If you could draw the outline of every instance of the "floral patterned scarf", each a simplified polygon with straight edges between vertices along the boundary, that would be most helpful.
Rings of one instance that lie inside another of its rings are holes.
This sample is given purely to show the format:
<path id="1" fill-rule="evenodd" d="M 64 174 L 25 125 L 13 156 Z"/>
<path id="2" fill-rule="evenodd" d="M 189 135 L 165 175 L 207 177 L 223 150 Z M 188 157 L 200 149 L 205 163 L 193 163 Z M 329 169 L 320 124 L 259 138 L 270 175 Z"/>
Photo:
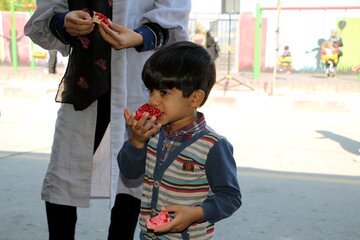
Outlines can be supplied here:
<path id="1" fill-rule="evenodd" d="M 98 30 L 98 25 L 94 29 L 90 34 L 77 37 L 71 43 L 71 51 L 66 71 L 60 83 L 56 97 L 56 102 L 68 103 L 73 104 L 75 110 L 84 110 L 95 101 L 110 91 L 111 74 L 110 70 L 111 52 L 111 46 L 103 40 Z M 69 10 L 81 10 L 88 11 L 92 15 L 93 11 L 102 13 L 111 19 L 112 17 L 112 0 L 68 0 Z"/>

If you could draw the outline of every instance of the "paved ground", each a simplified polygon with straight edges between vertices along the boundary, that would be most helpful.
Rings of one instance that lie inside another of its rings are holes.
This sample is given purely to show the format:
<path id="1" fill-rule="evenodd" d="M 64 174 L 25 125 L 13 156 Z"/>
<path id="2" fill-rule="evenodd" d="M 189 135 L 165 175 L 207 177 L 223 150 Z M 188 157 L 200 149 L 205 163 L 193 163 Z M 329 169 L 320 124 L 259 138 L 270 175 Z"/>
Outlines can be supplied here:
<path id="1" fill-rule="evenodd" d="M 238 167 L 239 180 L 243 195 L 243 206 L 231 218 L 221 221 L 217 226 L 217 239 L 224 240 L 244 239 L 249 240 L 360 240 L 359 224 L 360 220 L 360 162 L 355 161 L 360 145 L 360 82 L 355 75 L 342 75 L 332 79 L 323 78 L 321 74 L 279 74 L 276 83 L 275 94 L 269 97 L 263 90 L 263 83 L 272 78 L 271 74 L 262 74 L 261 79 L 256 81 L 251 79 L 251 74 L 241 73 L 233 76 L 256 89 L 252 91 L 232 79 L 230 88 L 225 92 L 222 83 L 217 84 L 206 105 L 203 109 L 210 125 L 229 138 L 233 144 Z M 54 101 L 54 96 L 60 75 L 49 76 L 44 69 L 38 68 L 34 73 L 25 67 L 14 73 L 11 68 L 0 66 L 0 221 L 0 240 L 38 240 L 47 238 L 46 220 L 43 203 L 40 199 L 40 190 L 42 181 L 48 162 L 55 118 L 58 106 Z M 105 240 L 109 219 L 108 200 L 94 200 L 90 209 L 79 209 L 77 240 Z M 219 72 L 219 79 L 224 75 Z"/>

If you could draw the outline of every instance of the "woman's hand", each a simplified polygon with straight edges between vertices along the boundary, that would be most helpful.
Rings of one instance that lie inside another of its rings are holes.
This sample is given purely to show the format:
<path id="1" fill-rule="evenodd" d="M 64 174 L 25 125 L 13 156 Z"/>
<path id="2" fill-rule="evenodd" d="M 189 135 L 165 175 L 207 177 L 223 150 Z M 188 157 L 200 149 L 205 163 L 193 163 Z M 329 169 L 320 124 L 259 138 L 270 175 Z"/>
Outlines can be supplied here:
<path id="1" fill-rule="evenodd" d="M 127 48 L 139 46 L 143 44 L 143 37 L 138 33 L 121 25 L 114 23 L 113 22 L 109 20 L 110 23 L 109 26 L 103 23 L 99 24 L 99 31 L 104 40 L 110 44 L 114 49 L 119 50 L 125 48 Z"/>
<path id="2" fill-rule="evenodd" d="M 64 24 L 65 30 L 72 36 L 80 36 L 85 35 L 93 31 L 95 25 L 92 21 L 92 18 L 89 13 L 81 10 L 76 10 L 70 12 L 65 15 Z"/>
<path id="3" fill-rule="evenodd" d="M 157 124 L 155 123 L 156 119 L 155 115 L 150 118 L 149 117 L 149 113 L 144 113 L 142 117 L 137 121 L 136 119 L 135 121 L 135 113 L 130 114 L 129 110 L 125 108 L 124 113 L 124 117 L 126 121 L 127 126 L 129 127 L 130 133 L 129 140 L 132 145 L 136 148 L 143 148 L 150 137 L 155 134 L 160 130 L 161 126 L 161 124 Z"/>
<path id="4" fill-rule="evenodd" d="M 154 232 L 181 232 L 187 228 L 192 224 L 196 222 L 198 222 L 202 220 L 204 216 L 204 212 L 201 206 L 190 207 L 177 205 L 170 205 L 161 208 L 162 211 L 173 212 L 175 213 L 175 216 L 173 220 L 169 223 L 165 225 L 154 228 Z"/>

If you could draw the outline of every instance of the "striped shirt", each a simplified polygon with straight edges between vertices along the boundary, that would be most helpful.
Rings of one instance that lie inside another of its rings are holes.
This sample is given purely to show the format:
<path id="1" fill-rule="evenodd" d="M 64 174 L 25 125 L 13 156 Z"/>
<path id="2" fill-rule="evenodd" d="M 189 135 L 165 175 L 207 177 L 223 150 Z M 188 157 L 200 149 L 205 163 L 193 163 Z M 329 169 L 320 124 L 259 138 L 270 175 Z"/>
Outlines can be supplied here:
<path id="1" fill-rule="evenodd" d="M 207 125 L 201 113 L 197 122 L 183 129 L 191 130 L 191 138 L 183 137 L 190 131 L 184 131 L 180 135 L 181 143 L 169 151 L 163 147 L 166 136 L 164 128 L 154 137 L 149 140 L 146 149 L 135 149 L 129 142 L 125 143 L 119 154 L 118 159 L 121 172 L 126 178 L 135 178 L 144 173 L 144 182 L 140 215 L 141 239 L 212 239 L 214 232 L 214 223 L 233 214 L 241 206 L 241 196 L 237 178 L 237 171 L 231 144 L 223 137 L 215 133 Z M 170 233 L 157 235 L 146 229 L 145 221 L 158 213 L 162 207 L 167 205 L 201 206 L 205 214 L 203 221 L 193 224 L 181 233 Z M 166 154 L 162 151 L 165 149 Z"/>

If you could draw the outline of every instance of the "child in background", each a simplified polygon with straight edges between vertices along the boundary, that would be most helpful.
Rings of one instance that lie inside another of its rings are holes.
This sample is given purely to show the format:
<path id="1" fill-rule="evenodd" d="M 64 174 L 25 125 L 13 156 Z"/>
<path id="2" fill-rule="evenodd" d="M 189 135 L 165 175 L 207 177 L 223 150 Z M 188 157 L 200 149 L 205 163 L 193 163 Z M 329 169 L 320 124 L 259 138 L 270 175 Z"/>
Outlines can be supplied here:
<path id="1" fill-rule="evenodd" d="M 284 53 L 283 51 L 282 57 L 287 57 L 291 56 L 291 53 L 289 49 L 289 46 L 285 46 L 284 49 Z"/>
<path id="2" fill-rule="evenodd" d="M 338 62 L 338 53 L 336 47 L 334 47 L 332 42 L 330 41 L 325 41 L 323 44 L 321 51 L 321 57 L 322 61 L 325 66 L 325 72 L 328 77 L 334 77 L 335 75 L 335 69 Z"/>
<path id="3" fill-rule="evenodd" d="M 288 45 L 284 47 L 284 52 L 282 54 L 279 58 L 279 70 L 280 72 L 287 71 L 289 73 L 291 72 L 292 66 L 292 58 L 291 53 Z"/>
<path id="4" fill-rule="evenodd" d="M 136 122 L 135 113 L 131 113 L 125 108 L 124 115 L 130 134 L 129 139 L 122 147 L 117 158 L 121 172 L 127 178 L 137 178 L 144 175 L 144 182 L 139 223 L 141 228 L 140 239 L 212 239 L 214 234 L 214 224 L 219 221 L 232 215 L 241 205 L 241 195 L 237 177 L 237 169 L 233 154 L 233 148 L 226 138 L 219 135 L 206 124 L 204 114 L 197 110 L 205 103 L 216 80 L 216 73 L 214 63 L 206 49 L 192 42 L 178 42 L 156 51 L 145 63 L 142 74 L 142 78 L 150 93 L 149 104 L 161 110 L 162 115 L 157 118 L 146 113 Z M 164 211 L 169 212 L 172 219 L 170 223 L 151 230 L 146 228 L 146 220 Z"/>
<path id="5" fill-rule="evenodd" d="M 338 61 L 339 63 L 340 56 L 344 55 L 343 54 L 341 50 L 344 45 L 342 39 L 338 34 L 337 30 L 333 29 L 331 31 L 331 35 L 328 41 L 332 42 L 334 48 L 336 49 Z"/>

